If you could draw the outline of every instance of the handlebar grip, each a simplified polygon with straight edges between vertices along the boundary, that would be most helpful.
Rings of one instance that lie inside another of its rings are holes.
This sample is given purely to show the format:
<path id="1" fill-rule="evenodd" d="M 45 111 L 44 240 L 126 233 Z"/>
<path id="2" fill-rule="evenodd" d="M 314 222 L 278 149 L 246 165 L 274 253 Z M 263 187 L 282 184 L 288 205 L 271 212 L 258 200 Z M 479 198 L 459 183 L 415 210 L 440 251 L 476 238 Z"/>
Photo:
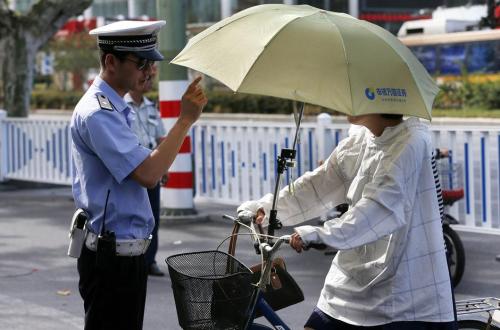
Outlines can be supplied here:
<path id="1" fill-rule="evenodd" d="M 308 250 L 312 248 L 312 249 L 321 250 L 325 250 L 327 247 L 327 245 L 322 243 L 310 243 L 304 246 L 304 250 Z"/>
<path id="2" fill-rule="evenodd" d="M 255 216 L 253 213 L 245 211 L 241 212 L 239 212 L 238 215 L 237 220 L 241 221 L 243 224 L 250 225 L 254 220 Z"/>

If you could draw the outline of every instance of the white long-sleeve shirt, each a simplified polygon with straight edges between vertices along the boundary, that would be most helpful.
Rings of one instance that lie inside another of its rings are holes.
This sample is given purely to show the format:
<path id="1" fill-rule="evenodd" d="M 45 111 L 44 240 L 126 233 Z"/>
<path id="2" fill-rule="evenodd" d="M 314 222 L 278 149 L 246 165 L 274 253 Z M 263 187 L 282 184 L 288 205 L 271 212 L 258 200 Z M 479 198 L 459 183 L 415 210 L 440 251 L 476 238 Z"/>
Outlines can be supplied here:
<path id="1" fill-rule="evenodd" d="M 323 242 L 339 250 L 332 263 L 317 305 L 323 312 L 337 319 L 354 325 L 373 326 L 398 321 L 450 322 L 454 319 L 450 285 L 435 186 L 430 159 L 433 150 L 427 127 L 413 117 L 396 126 L 386 128 L 381 136 L 375 137 L 368 129 L 363 128 L 341 142 L 324 164 L 315 170 L 307 173 L 295 181 L 295 191 L 292 195 L 287 188 L 280 190 L 278 202 L 278 216 L 285 225 L 293 225 L 320 215 L 338 204 L 349 203 L 349 210 L 340 217 L 326 221 L 322 227 L 304 226 L 294 228 L 305 242 Z M 268 194 L 259 200 L 244 203 L 238 210 L 246 209 L 254 212 L 262 206 L 268 216 L 272 203 L 272 195 Z"/>

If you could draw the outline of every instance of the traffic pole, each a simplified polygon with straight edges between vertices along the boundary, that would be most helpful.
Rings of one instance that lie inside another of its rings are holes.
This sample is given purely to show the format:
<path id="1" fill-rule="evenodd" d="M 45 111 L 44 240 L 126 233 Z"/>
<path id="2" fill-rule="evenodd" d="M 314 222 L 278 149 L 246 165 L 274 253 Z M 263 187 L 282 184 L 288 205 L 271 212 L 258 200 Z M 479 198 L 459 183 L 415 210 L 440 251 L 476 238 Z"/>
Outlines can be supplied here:
<path id="1" fill-rule="evenodd" d="M 180 113 L 182 95 L 188 86 L 187 71 L 185 67 L 170 64 L 171 60 L 182 50 L 186 43 L 186 2 L 182 0 L 157 0 L 157 7 L 158 19 L 166 19 L 166 26 L 159 34 L 159 50 L 166 59 L 159 63 L 159 108 L 167 133 L 169 132 L 178 118 Z M 193 198 L 193 174 L 191 144 L 191 139 L 188 134 L 184 140 L 177 156 L 168 172 L 168 180 L 161 188 L 161 215 L 166 216 L 178 216 L 196 214 Z"/>

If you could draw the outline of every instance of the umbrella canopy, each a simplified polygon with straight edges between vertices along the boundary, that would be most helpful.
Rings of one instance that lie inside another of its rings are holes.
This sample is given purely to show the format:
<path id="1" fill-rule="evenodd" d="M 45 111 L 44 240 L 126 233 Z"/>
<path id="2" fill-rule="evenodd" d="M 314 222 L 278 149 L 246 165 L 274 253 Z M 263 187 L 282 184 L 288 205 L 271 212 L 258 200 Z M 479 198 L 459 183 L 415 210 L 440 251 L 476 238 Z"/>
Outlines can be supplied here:
<path id="1" fill-rule="evenodd" d="M 331 12 L 305 5 L 259 5 L 240 12 L 219 22 L 192 38 L 181 52 L 173 59 L 172 63 L 192 68 L 220 81 L 236 92 L 274 96 L 322 106 L 351 115 L 376 113 L 399 114 L 414 116 L 430 119 L 433 101 L 439 89 L 420 62 L 395 36 L 378 26 L 345 14 Z"/>

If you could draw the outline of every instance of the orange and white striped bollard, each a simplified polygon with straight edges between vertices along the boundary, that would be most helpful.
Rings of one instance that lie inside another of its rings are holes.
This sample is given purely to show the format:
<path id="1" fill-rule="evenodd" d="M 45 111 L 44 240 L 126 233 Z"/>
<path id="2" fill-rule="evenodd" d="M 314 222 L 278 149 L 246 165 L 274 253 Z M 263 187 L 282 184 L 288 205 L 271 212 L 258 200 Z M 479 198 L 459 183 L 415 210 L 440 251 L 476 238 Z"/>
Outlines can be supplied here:
<path id="1" fill-rule="evenodd" d="M 161 197 L 162 213 L 165 215 L 178 215 L 195 214 L 193 198 L 193 174 L 191 148 L 191 139 L 189 133 L 184 140 L 178 154 L 170 168 L 168 174 L 168 179 L 161 190 Z M 162 118 L 167 132 L 169 132 L 179 117 L 181 106 L 181 99 L 183 94 L 187 88 L 189 83 L 187 80 L 173 80 L 169 81 L 160 81 L 159 86 L 159 98 L 160 102 L 159 107 Z"/>

